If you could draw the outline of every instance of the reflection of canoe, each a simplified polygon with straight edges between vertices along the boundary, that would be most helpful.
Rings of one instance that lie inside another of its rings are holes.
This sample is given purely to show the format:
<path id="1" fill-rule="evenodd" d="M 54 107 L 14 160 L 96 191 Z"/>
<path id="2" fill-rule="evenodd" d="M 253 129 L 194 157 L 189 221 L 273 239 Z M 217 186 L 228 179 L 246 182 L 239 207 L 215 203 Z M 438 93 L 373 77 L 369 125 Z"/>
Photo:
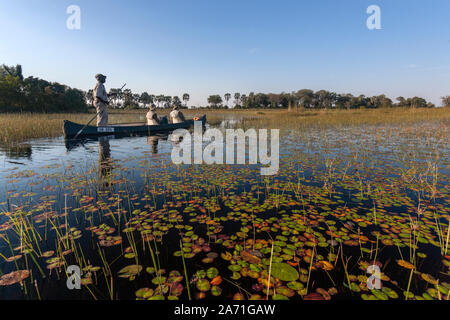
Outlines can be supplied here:
<path id="1" fill-rule="evenodd" d="M 169 131 L 163 132 L 156 133 L 149 135 L 145 133 L 140 134 L 140 133 L 131 134 L 103 135 L 98 135 L 84 136 L 80 139 L 64 139 L 66 149 L 69 152 L 81 146 L 85 147 L 91 145 L 96 142 L 101 142 L 111 140 L 119 140 L 125 138 L 129 138 L 130 136 L 135 137 L 147 136 L 150 139 L 159 141 L 160 140 L 167 140 L 170 133 Z"/>
<path id="2" fill-rule="evenodd" d="M 188 128 L 194 125 L 194 120 L 188 120 L 182 123 L 172 124 L 167 123 L 149 126 L 143 123 L 134 123 L 114 124 L 106 126 L 96 127 L 98 126 L 88 126 L 80 133 L 79 137 L 84 136 L 112 135 L 119 134 L 152 134 L 158 132 L 172 131 L 181 128 Z M 82 129 L 84 125 L 75 123 L 64 119 L 63 131 L 66 138 L 72 138 Z M 204 115 L 197 121 L 201 121 L 204 126 L 206 122 L 206 115 Z"/>

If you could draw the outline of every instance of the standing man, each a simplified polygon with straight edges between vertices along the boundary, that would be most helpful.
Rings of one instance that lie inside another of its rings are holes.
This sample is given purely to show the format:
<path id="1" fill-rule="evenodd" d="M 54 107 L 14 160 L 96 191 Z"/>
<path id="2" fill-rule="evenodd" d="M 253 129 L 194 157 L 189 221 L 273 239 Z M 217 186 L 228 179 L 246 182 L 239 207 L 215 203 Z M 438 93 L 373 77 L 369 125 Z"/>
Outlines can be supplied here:
<path id="1" fill-rule="evenodd" d="M 94 77 L 97 79 L 97 83 L 94 88 L 93 92 L 94 100 L 94 106 L 96 107 L 97 115 L 97 126 L 107 126 L 108 122 L 108 112 L 107 107 L 109 103 L 107 94 L 104 85 L 106 78 L 107 77 L 101 74 L 98 74 Z"/>

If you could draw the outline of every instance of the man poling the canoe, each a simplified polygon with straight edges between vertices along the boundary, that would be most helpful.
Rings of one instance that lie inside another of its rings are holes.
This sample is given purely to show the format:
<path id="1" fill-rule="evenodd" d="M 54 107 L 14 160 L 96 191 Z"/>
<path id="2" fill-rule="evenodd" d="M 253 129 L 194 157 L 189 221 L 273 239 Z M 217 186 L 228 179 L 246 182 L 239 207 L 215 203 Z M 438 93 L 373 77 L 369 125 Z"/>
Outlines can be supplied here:
<path id="1" fill-rule="evenodd" d="M 109 101 L 107 93 L 104 84 L 106 80 L 106 75 L 98 74 L 94 76 L 97 79 L 97 83 L 94 88 L 93 92 L 94 102 L 94 106 L 96 107 L 97 115 L 97 126 L 106 126 L 108 123 L 108 108 Z"/>
<path id="2" fill-rule="evenodd" d="M 103 119 L 99 119 L 99 115 L 103 110 L 104 109 L 99 110 L 96 103 L 95 102 L 95 98 L 98 90 L 97 85 L 96 85 L 93 92 L 94 98 L 94 106 L 96 106 L 96 115 L 88 121 L 88 123 L 81 128 L 74 137 L 73 139 L 76 139 L 91 122 L 96 118 L 97 118 L 97 126 L 99 126 L 99 122 L 103 121 L 101 120 Z M 100 76 L 104 77 L 103 83 L 101 83 L 102 87 L 106 94 L 106 91 L 103 84 L 107 77 L 100 74 L 95 75 L 96 79 L 100 78 Z M 122 90 L 126 85 L 125 83 L 118 91 L 120 93 Z M 106 111 L 106 126 L 107 124 L 107 109 Z M 108 99 L 108 95 L 106 95 L 106 99 L 107 101 Z"/>

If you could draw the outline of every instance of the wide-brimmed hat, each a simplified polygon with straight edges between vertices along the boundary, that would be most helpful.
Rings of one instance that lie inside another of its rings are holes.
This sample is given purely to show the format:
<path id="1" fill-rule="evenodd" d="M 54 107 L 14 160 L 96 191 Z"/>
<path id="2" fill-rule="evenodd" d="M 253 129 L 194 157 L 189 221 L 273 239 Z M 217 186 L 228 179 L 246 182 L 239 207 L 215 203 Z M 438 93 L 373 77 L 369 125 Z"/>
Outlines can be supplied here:
<path id="1" fill-rule="evenodd" d="M 172 108 L 174 110 L 178 109 L 180 108 L 176 105 L 173 105 Z"/>
<path id="2" fill-rule="evenodd" d="M 106 80 L 106 76 L 102 74 L 98 73 L 100 74 L 96 74 L 95 77 L 97 80 L 102 79 L 100 78 L 105 78 Z"/>
<path id="3" fill-rule="evenodd" d="M 150 111 L 154 111 L 156 108 L 157 107 L 153 104 L 151 104 L 149 108 Z"/>

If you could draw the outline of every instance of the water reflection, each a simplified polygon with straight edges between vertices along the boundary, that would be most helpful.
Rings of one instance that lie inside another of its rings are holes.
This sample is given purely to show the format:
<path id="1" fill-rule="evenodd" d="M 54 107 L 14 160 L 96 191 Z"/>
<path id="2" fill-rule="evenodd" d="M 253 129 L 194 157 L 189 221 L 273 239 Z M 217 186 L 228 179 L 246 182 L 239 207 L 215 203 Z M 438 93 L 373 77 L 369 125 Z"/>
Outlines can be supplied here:
<path id="1" fill-rule="evenodd" d="M 0 149 L 2 150 L 7 158 L 16 160 L 17 159 L 31 159 L 32 151 L 32 146 L 29 144 L 16 144 L 18 145 L 6 146 Z"/>
<path id="2" fill-rule="evenodd" d="M 104 190 L 111 187 L 111 181 L 112 181 L 111 177 L 113 165 L 112 164 L 110 145 L 108 137 L 99 137 L 99 162 L 100 180 L 99 184 L 102 190 Z"/>

